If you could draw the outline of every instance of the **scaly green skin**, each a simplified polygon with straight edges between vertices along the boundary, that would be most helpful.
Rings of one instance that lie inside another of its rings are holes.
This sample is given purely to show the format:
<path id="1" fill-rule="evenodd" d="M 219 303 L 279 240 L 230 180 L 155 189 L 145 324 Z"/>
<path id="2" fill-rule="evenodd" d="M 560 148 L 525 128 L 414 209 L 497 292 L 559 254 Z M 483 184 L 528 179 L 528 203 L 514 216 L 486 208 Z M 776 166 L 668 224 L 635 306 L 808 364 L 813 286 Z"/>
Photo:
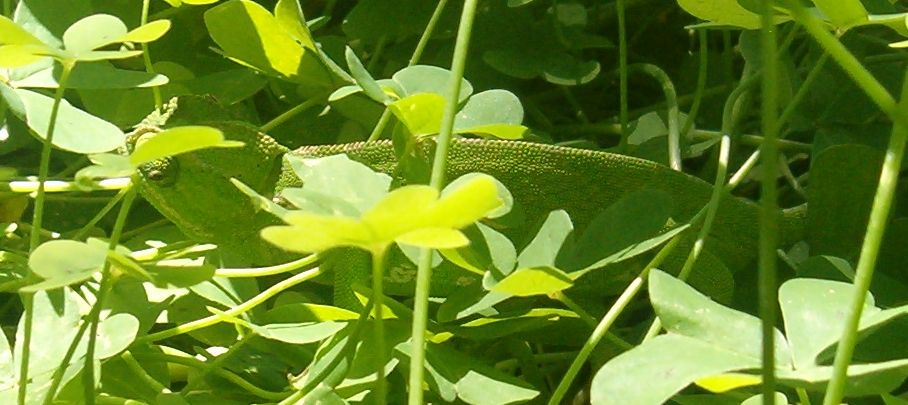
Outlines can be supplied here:
<path id="1" fill-rule="evenodd" d="M 142 168 L 142 195 L 189 235 L 197 239 L 217 243 L 233 257 L 233 262 L 245 265 L 265 265 L 287 260 L 294 257 L 270 246 L 256 235 L 265 226 L 278 223 L 277 219 L 256 209 L 227 179 L 234 176 L 266 196 L 275 196 L 282 188 L 301 185 L 291 169 L 277 159 L 287 150 L 247 124 L 231 120 L 230 115 L 209 105 L 211 101 L 183 98 L 177 111 L 163 122 L 151 122 L 151 127 L 193 124 L 212 125 L 222 129 L 228 138 L 247 142 L 242 149 L 207 150 L 178 156 Z M 713 187 L 701 180 L 653 162 L 617 154 L 525 142 L 459 139 L 454 141 L 450 151 L 447 178 L 452 179 L 469 172 L 483 172 L 492 175 L 508 187 L 525 215 L 524 224 L 503 231 L 518 245 L 532 237 L 533 230 L 551 210 L 564 209 L 569 213 L 577 229 L 581 231 L 599 211 L 631 192 L 646 188 L 664 191 L 674 198 L 673 219 L 679 222 L 687 221 L 707 203 Z M 729 196 L 723 200 L 706 249 L 733 270 L 743 268 L 754 262 L 758 235 L 758 207 L 750 201 Z M 313 157 L 343 153 L 379 171 L 393 174 L 396 162 L 391 142 L 378 142 L 305 147 L 290 153 Z M 415 267 L 393 252 L 386 278 L 386 290 L 393 295 L 405 295 L 412 292 Z M 476 280 L 466 272 L 448 268 L 433 274 L 433 291 L 439 295 Z M 344 259 L 335 263 L 336 284 L 348 286 L 354 281 L 362 282 L 369 267 Z M 803 211 L 783 212 L 783 242 L 789 243 L 802 238 Z M 592 278 L 589 282 L 603 290 L 612 290 L 596 283 L 623 283 L 630 275 L 614 274 Z M 434 145 L 427 141 L 418 147 L 417 153 L 429 161 Z"/>

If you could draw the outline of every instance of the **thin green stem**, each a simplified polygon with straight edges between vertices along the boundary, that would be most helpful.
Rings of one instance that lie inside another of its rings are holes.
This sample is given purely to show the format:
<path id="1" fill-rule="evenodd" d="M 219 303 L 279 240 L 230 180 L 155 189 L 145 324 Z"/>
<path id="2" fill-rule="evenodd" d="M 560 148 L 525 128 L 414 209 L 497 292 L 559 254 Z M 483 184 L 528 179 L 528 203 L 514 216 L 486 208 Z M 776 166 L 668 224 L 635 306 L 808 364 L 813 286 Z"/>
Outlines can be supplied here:
<path id="1" fill-rule="evenodd" d="M 378 404 L 385 404 L 387 401 L 387 390 L 385 374 L 386 354 L 386 340 L 384 326 L 383 280 L 384 270 L 384 260 L 386 255 L 387 247 L 372 252 L 372 287 L 373 291 L 372 300 L 374 303 L 374 331 L 376 344 L 376 377 L 375 396 Z"/>
<path id="2" fill-rule="evenodd" d="M 694 94 L 694 100 L 689 111 L 685 124 L 681 131 L 681 136 L 685 138 L 693 127 L 701 105 L 707 82 L 708 74 L 708 30 L 703 28 L 698 31 L 699 48 L 699 60 L 697 84 Z"/>
<path id="3" fill-rule="evenodd" d="M 847 375 L 847 369 L 851 360 L 858 335 L 857 331 L 867 295 L 872 279 L 896 190 L 899 174 L 908 136 L 908 127 L 898 120 L 894 124 L 882 167 L 878 186 L 876 190 L 867 227 L 855 273 L 854 286 L 850 305 L 843 328 L 842 336 L 839 340 L 833 365 L 833 373 L 824 398 L 824 405 L 839 404 L 843 396 Z M 903 78 L 899 109 L 902 116 L 908 116 L 908 71 Z"/>
<path id="4" fill-rule="evenodd" d="M 777 127 L 778 103 L 778 79 L 776 29 L 773 20 L 774 12 L 772 2 L 767 1 L 763 3 L 761 18 L 761 46 L 763 65 L 761 95 L 762 128 L 764 139 L 762 147 L 762 181 L 759 256 L 759 311 L 762 324 L 762 382 L 761 391 L 764 405 L 773 405 L 776 385 L 775 368 L 775 345 L 774 336 L 776 317 L 777 294 L 776 279 L 776 255 L 777 237 L 779 228 L 776 179 L 778 166 Z"/>
<path id="5" fill-rule="evenodd" d="M 209 374 L 221 368 L 221 364 L 227 361 L 234 354 L 244 347 L 252 338 L 256 336 L 254 333 L 246 333 L 240 340 L 235 343 L 230 345 L 227 352 L 219 354 L 218 356 L 203 363 L 204 365 L 195 377 L 190 379 L 186 385 L 180 390 L 180 395 L 187 395 L 197 387 L 205 382 L 205 377 Z"/>
<path id="6" fill-rule="evenodd" d="M 777 123 L 777 130 L 781 132 L 781 129 L 796 112 L 797 108 L 806 96 L 812 84 L 819 76 L 829 58 L 829 53 L 823 53 L 816 61 L 808 74 L 803 81 L 795 94 L 787 104 L 785 108 L 778 118 Z M 782 140 L 779 140 L 779 146 L 782 150 Z"/>
<path id="7" fill-rule="evenodd" d="M 147 73 L 154 74 L 156 73 L 153 67 L 150 54 L 149 43 L 142 43 L 141 45 L 143 53 L 143 62 Z M 159 85 L 151 87 L 151 88 L 156 110 L 161 111 L 163 107 L 163 99 Z M 143 0 L 140 22 L 141 26 L 147 24 L 150 4 L 150 0 Z"/>
<path id="8" fill-rule="evenodd" d="M 626 153 L 628 145 L 628 138 L 630 134 L 629 127 L 628 64 L 627 38 L 626 15 L 626 7 L 625 0 L 617 0 L 615 3 L 618 26 L 619 66 L 619 116 L 621 135 L 618 147 L 619 153 Z"/>
<path id="9" fill-rule="evenodd" d="M 796 22 L 802 25 L 805 29 L 814 39 L 840 66 L 852 79 L 859 88 L 885 113 L 894 121 L 899 121 L 904 125 L 908 126 L 908 116 L 899 113 L 899 108 L 894 98 L 886 89 L 846 47 L 843 43 L 838 40 L 833 34 L 829 32 L 822 21 L 812 13 L 808 12 L 799 1 L 787 0 L 780 1 L 785 5 Z"/>
<path id="10" fill-rule="evenodd" d="M 296 260 L 278 265 L 256 268 L 226 268 L 218 269 L 214 272 L 216 277 L 240 278 L 249 278 L 269 276 L 296 270 L 310 266 L 318 262 L 319 258 L 317 254 L 312 254 Z"/>
<path id="11" fill-rule="evenodd" d="M 83 385 L 85 396 L 84 400 L 86 404 L 93 405 L 96 398 L 94 371 L 95 350 L 97 341 L 98 326 L 100 322 L 100 315 L 106 296 L 112 287 L 117 277 L 110 273 L 111 263 L 109 259 L 104 265 L 101 272 L 101 282 L 95 297 L 95 301 L 87 321 L 90 322 L 88 339 L 85 357 L 85 365 L 83 369 Z M 118 247 L 120 238 L 130 209 L 137 194 L 137 187 L 131 187 L 126 192 L 111 233 L 107 249 L 112 252 Z"/>
<path id="12" fill-rule="evenodd" d="M 339 373 L 335 372 L 335 368 L 339 365 L 342 360 L 348 360 L 352 359 L 355 353 L 357 344 L 360 340 L 360 336 L 370 313 L 372 313 L 374 302 L 370 299 L 366 304 L 362 310 L 353 329 L 348 336 L 341 353 L 331 359 L 327 365 L 320 367 L 321 373 L 309 378 L 304 386 L 280 402 L 279 405 L 293 405 L 298 404 L 303 397 L 330 377 L 336 381 L 329 381 L 327 384 L 333 386 L 343 380 L 345 373 Z"/>
<path id="13" fill-rule="evenodd" d="M 72 238 L 74 240 L 80 240 L 85 237 L 88 232 L 105 216 L 119 203 L 132 188 L 128 187 L 122 189 L 112 198 L 106 204 L 95 216 L 84 225 L 79 230 Z"/>
<path id="14" fill-rule="evenodd" d="M 52 377 L 51 384 L 47 391 L 43 404 L 45 405 L 49 405 L 53 404 L 57 390 L 62 382 L 62 379 L 66 371 L 70 367 L 70 362 L 84 334 L 88 327 L 88 323 L 85 322 L 81 323 L 77 332 L 63 357 L 60 361 L 58 367 L 56 368 Z"/>
<path id="15" fill-rule="evenodd" d="M 176 327 L 144 336 L 136 339 L 135 344 L 149 343 L 197 330 L 222 322 L 226 318 L 239 316 L 245 313 L 276 295 L 298 284 L 312 279 L 322 274 L 321 268 L 315 268 L 298 274 L 281 281 L 273 285 L 247 301 L 220 314 L 216 314 L 180 325 Z"/>
<path id="16" fill-rule="evenodd" d="M 434 31 L 446 5 L 447 0 L 439 0 L 433 13 L 422 34 L 412 55 L 408 62 L 408 66 L 415 65 L 419 61 L 424 50 Z"/>
<path id="17" fill-rule="evenodd" d="M 457 109 L 461 87 L 478 0 L 465 0 L 458 29 L 451 69 L 451 76 L 444 113 L 437 142 L 431 176 L 430 186 L 440 191 L 444 185 L 448 151 L 451 140 L 454 120 Z M 409 382 L 408 403 L 412 405 L 421 405 L 423 401 L 423 390 L 425 351 L 425 337 L 428 314 L 428 303 L 432 270 L 431 261 L 433 252 L 429 249 L 423 249 L 420 253 L 414 297 L 414 315 L 411 334 L 412 345 Z"/>
<path id="18" fill-rule="evenodd" d="M 433 13 L 408 62 L 407 66 L 412 66 L 418 63 L 425 48 L 435 29 L 446 4 L 448 0 L 440 0 L 437 5 Z M 368 137 L 367 141 L 373 141 L 378 140 L 390 120 L 392 113 L 386 108 L 382 113 L 376 125 Z"/>
<path id="19" fill-rule="evenodd" d="M 682 171 L 682 165 L 680 151 L 680 115 L 676 92 L 673 84 L 666 72 L 657 66 L 650 64 L 635 64 L 630 66 L 628 70 L 638 70 L 649 75 L 657 81 L 661 86 L 666 100 L 668 112 L 668 140 L 669 164 L 671 168 L 678 171 Z"/>
<path id="20" fill-rule="evenodd" d="M 561 404 L 563 399 L 578 373 L 587 360 L 589 356 L 619 316 L 642 288 L 650 270 L 658 266 L 676 247 L 683 236 L 684 231 L 671 239 L 644 268 L 640 273 L 628 286 L 617 299 L 600 321 L 579 352 L 561 380 L 547 403 L 551 405 Z"/>
<path id="21" fill-rule="evenodd" d="M 296 106 L 274 118 L 260 127 L 260 131 L 267 132 L 297 115 L 313 107 L 323 104 L 326 98 L 323 96 L 318 96 L 310 98 Z"/>
<path id="22" fill-rule="evenodd" d="M 281 400 L 287 397 L 287 393 L 267 391 L 247 381 L 240 376 L 224 368 L 218 368 L 213 370 L 214 374 L 234 384 L 248 393 L 273 401 Z M 151 353 L 145 355 L 151 359 L 160 360 L 171 363 L 202 369 L 206 367 L 206 363 L 193 357 L 170 354 Z"/>
<path id="23" fill-rule="evenodd" d="M 46 138 L 43 142 L 39 168 L 38 183 L 33 211 L 32 230 L 30 231 L 29 250 L 33 251 L 39 246 L 44 211 L 45 189 L 45 183 L 48 177 L 53 138 L 58 114 L 68 80 L 76 61 L 61 61 L 62 69 L 59 86 L 55 92 Z M 22 347 L 17 401 L 20 405 L 25 403 L 29 378 L 28 374 L 30 358 L 31 331 L 33 324 L 32 302 L 33 298 L 33 293 L 22 293 L 22 297 L 24 310 L 23 315 L 24 325 L 23 340 L 17 343 Z"/>
<path id="24" fill-rule="evenodd" d="M 120 357 L 126 365 L 138 378 L 155 391 L 161 393 L 170 393 L 170 390 L 150 375 L 134 357 L 131 352 L 127 350 L 122 353 Z"/>
<path id="25" fill-rule="evenodd" d="M 375 48 L 375 49 L 370 57 L 369 62 L 366 68 L 369 71 L 374 71 L 388 41 L 388 34 L 380 36 Z"/>

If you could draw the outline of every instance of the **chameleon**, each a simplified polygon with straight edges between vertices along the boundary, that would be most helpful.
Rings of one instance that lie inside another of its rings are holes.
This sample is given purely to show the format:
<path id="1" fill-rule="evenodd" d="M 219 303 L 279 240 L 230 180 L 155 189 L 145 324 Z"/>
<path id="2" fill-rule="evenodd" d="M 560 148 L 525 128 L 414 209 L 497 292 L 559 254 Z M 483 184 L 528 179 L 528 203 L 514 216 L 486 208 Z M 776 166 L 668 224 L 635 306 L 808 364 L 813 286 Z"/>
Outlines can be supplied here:
<path id="1" fill-rule="evenodd" d="M 257 207 L 229 181 L 235 177 L 261 195 L 278 199 L 282 188 L 300 186 L 300 182 L 283 158 L 287 154 L 317 157 L 343 153 L 377 171 L 394 174 L 397 161 L 391 140 L 330 145 L 305 146 L 292 151 L 251 125 L 238 119 L 210 97 L 186 96 L 171 100 L 162 112 L 149 115 L 130 136 L 131 144 L 164 128 L 185 125 L 207 125 L 220 129 L 227 139 L 245 142 L 243 147 L 206 149 L 161 159 L 144 165 L 139 170 L 139 190 L 143 197 L 193 239 L 217 244 L 229 263 L 250 266 L 270 265 L 291 260 L 296 257 L 265 242 L 257 235 L 264 226 L 280 224 L 280 220 Z M 672 218 L 680 222 L 689 220 L 708 202 L 713 187 L 700 179 L 655 162 L 613 153 L 530 142 L 477 139 L 454 139 L 450 148 L 446 175 L 449 180 L 470 172 L 482 172 L 492 175 L 507 187 L 522 210 L 523 223 L 503 232 L 513 240 L 533 233 L 528 224 L 539 223 L 551 210 L 564 209 L 570 216 L 576 229 L 582 229 L 598 212 L 631 192 L 644 189 L 660 190 L 671 196 L 674 204 Z M 727 195 L 722 201 L 706 249 L 730 269 L 744 268 L 755 261 L 758 233 L 759 206 L 746 199 Z M 398 253 L 390 256 L 390 267 L 385 277 L 386 292 L 391 295 L 412 295 L 415 267 Z M 780 210 L 782 245 L 803 239 L 805 208 Z M 466 271 L 450 270 L 433 272 L 432 295 L 443 295 L 470 282 Z M 335 268 L 335 286 L 368 278 L 366 269 Z M 420 142 L 415 152 L 429 159 L 433 149 L 433 142 Z M 614 283 L 634 277 L 612 273 L 602 276 Z"/>

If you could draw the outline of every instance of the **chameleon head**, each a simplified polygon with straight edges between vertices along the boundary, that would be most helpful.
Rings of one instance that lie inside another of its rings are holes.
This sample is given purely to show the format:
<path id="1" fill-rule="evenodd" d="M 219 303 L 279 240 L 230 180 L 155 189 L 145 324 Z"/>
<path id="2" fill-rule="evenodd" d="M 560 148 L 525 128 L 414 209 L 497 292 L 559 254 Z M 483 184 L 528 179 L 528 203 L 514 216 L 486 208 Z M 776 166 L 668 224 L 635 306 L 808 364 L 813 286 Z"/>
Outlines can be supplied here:
<path id="1" fill-rule="evenodd" d="M 211 126 L 221 130 L 226 139 L 244 142 L 242 147 L 205 149 L 156 160 L 143 165 L 139 168 L 140 192 L 150 203 L 191 237 L 201 241 L 232 245 L 238 244 L 263 226 L 278 221 L 266 213 L 258 211 L 249 198 L 230 182 L 231 177 L 237 179 L 266 197 L 271 195 L 280 174 L 281 157 L 287 150 L 271 138 L 246 123 L 238 121 L 207 121 L 213 117 L 204 116 L 195 124 Z M 156 129 L 147 129 L 140 135 L 132 137 L 131 144 L 136 144 L 156 134 Z M 181 119 L 176 125 L 194 124 Z"/>

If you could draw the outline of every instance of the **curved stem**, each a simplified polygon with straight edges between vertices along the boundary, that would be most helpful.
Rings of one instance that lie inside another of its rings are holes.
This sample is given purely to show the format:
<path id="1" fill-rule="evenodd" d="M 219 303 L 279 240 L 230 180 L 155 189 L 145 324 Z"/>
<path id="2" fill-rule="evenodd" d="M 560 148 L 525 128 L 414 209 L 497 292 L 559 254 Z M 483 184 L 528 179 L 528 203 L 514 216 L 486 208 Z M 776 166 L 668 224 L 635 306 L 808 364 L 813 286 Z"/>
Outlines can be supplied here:
<path id="1" fill-rule="evenodd" d="M 670 78 L 665 71 L 657 66 L 650 64 L 637 64 L 629 66 L 629 69 L 638 70 L 647 74 L 654 78 L 661 86 L 666 100 L 668 111 L 668 140 L 669 164 L 671 168 L 678 171 L 682 171 L 682 166 L 680 152 L 680 139 L 679 110 L 676 91 Z"/>
<path id="2" fill-rule="evenodd" d="M 225 268 L 215 270 L 215 277 L 242 278 L 262 277 L 279 274 L 295 270 L 309 266 L 318 262 L 319 258 L 317 254 L 312 254 L 296 260 L 278 265 L 256 268 Z"/>
<path id="3" fill-rule="evenodd" d="M 298 274 L 281 281 L 273 285 L 247 301 L 220 314 L 217 314 L 183 324 L 173 328 L 144 336 L 136 339 L 135 344 L 149 343 L 197 330 L 222 322 L 225 317 L 235 317 L 240 315 L 263 303 L 272 297 L 298 284 L 312 279 L 322 274 L 321 268 L 315 268 Z"/>

